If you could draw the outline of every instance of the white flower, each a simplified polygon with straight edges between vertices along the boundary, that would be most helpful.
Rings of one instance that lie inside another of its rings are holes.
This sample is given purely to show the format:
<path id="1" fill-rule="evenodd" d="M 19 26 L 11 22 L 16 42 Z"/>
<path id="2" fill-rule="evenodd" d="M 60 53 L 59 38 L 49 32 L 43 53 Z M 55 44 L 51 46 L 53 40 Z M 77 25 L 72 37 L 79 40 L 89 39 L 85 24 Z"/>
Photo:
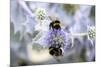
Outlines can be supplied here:
<path id="1" fill-rule="evenodd" d="M 36 16 L 37 19 L 40 20 L 44 20 L 46 17 L 46 13 L 45 9 L 41 8 L 37 8 L 35 12 Z"/>
<path id="2" fill-rule="evenodd" d="M 95 31 L 95 28 L 96 27 L 92 26 L 88 28 L 88 37 L 90 40 L 94 40 L 96 36 L 95 33 L 96 35 Z"/>

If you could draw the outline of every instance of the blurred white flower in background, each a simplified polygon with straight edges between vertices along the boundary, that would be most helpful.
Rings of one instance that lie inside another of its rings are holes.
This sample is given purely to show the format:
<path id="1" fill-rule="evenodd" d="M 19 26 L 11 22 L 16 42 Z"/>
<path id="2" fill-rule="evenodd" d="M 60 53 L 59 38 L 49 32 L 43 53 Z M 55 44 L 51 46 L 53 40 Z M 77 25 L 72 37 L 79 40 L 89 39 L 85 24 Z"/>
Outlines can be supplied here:
<path id="1" fill-rule="evenodd" d="M 46 17 L 46 13 L 45 9 L 41 8 L 37 8 L 35 12 L 36 16 L 37 19 L 40 20 L 45 20 L 43 19 L 48 18 Z"/>
<path id="2" fill-rule="evenodd" d="M 95 45 L 94 40 L 95 42 L 96 35 L 96 31 L 95 26 L 88 26 L 88 31 L 87 29 L 88 34 L 88 38 L 90 41 L 93 47 Z"/>
<path id="3" fill-rule="evenodd" d="M 89 40 L 95 40 L 96 35 L 95 31 L 96 31 L 94 26 L 90 26 L 88 29 L 88 36 Z"/>

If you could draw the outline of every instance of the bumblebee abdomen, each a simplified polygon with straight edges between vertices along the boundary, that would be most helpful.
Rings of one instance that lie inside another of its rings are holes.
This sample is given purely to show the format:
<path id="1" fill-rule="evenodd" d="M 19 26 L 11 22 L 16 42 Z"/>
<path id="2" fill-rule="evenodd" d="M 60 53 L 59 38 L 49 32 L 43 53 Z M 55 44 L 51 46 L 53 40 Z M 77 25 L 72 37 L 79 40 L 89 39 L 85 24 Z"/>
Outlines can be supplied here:
<path id="1" fill-rule="evenodd" d="M 59 48 L 50 47 L 49 50 L 50 55 L 55 56 L 61 56 L 62 54 L 62 50 Z"/>

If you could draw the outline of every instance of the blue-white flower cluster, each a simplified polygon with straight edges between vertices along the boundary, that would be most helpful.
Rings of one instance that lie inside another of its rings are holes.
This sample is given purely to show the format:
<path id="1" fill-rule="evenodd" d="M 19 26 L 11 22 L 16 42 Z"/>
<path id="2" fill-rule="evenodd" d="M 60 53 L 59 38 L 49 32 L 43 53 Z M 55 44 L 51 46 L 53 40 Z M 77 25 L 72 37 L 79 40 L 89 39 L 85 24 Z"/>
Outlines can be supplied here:
<path id="1" fill-rule="evenodd" d="M 63 30 L 59 30 L 53 29 L 55 30 L 50 30 L 47 35 L 45 41 L 46 39 L 46 43 L 50 46 L 57 47 L 61 46 L 59 47 L 64 47 L 65 46 L 67 41 L 66 40 L 66 36 L 64 31 Z"/>

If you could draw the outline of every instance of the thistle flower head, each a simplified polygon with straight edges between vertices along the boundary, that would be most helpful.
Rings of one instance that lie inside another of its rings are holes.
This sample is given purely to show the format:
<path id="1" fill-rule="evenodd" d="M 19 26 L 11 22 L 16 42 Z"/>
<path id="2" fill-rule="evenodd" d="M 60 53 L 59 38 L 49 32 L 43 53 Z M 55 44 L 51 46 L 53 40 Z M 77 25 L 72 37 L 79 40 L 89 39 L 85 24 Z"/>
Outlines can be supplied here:
<path id="1" fill-rule="evenodd" d="M 95 31 L 95 27 L 94 26 L 90 26 L 92 27 L 89 27 L 88 32 L 88 37 L 90 40 L 94 40 L 96 36 L 95 33 L 96 35 Z"/>
<path id="2" fill-rule="evenodd" d="M 41 8 L 37 8 L 35 12 L 36 16 L 37 19 L 40 20 L 44 20 L 46 17 L 46 13 L 45 9 Z"/>
<path id="3" fill-rule="evenodd" d="M 64 31 L 60 30 L 50 30 L 48 33 L 47 37 L 46 35 L 46 41 L 49 46 L 55 46 L 53 47 L 64 46 L 66 43 L 66 37 Z"/>

